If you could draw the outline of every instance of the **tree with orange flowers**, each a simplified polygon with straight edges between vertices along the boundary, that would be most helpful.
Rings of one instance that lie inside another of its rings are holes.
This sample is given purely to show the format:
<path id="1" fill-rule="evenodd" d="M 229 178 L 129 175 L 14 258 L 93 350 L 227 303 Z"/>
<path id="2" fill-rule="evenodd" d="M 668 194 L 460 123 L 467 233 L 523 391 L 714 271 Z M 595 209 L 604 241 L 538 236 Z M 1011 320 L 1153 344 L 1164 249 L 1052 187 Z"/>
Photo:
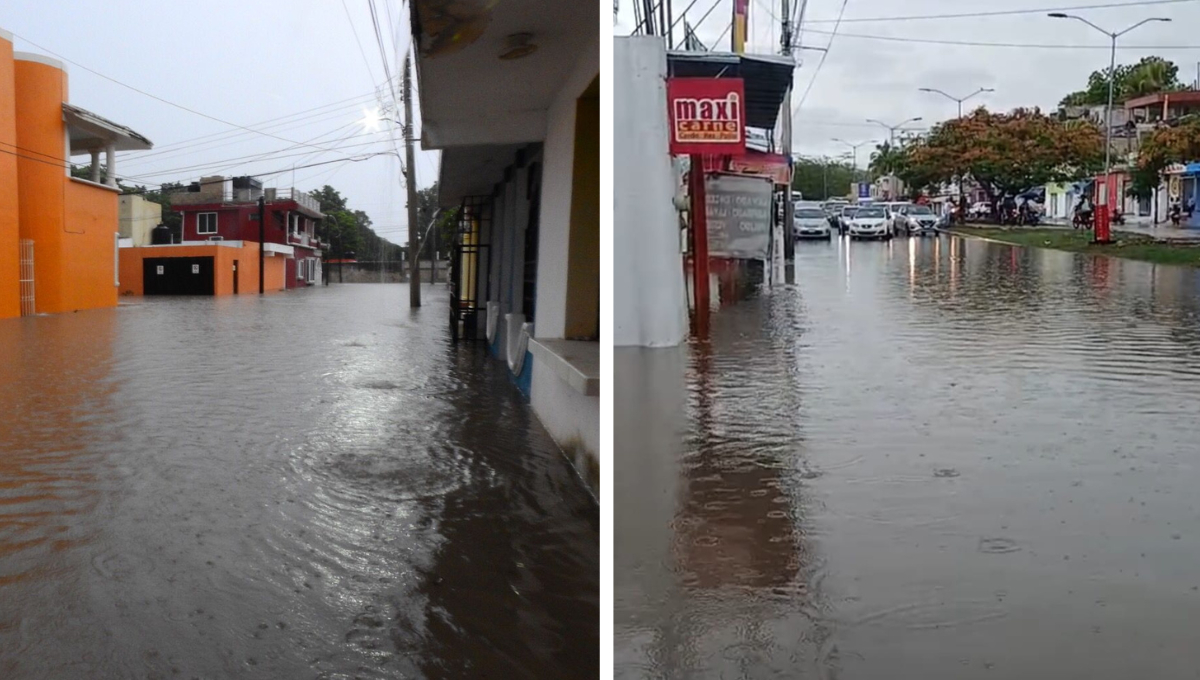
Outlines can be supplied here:
<path id="1" fill-rule="evenodd" d="M 1007 113 L 995 113 L 981 108 L 962 118 L 949 120 L 934 127 L 926 138 L 908 146 L 908 166 L 919 176 L 945 182 L 966 176 L 978 183 L 993 202 L 999 197 L 1016 194 L 1049 182 L 1068 181 L 1091 175 L 1103 168 L 1103 135 L 1096 125 L 1088 121 L 1063 121 L 1044 114 L 1038 109 L 1016 109 Z"/>
<path id="2" fill-rule="evenodd" d="M 1163 127 L 1152 131 L 1140 146 L 1137 165 L 1132 173 L 1132 185 L 1129 192 L 1140 197 L 1149 197 L 1161 183 L 1163 170 L 1171 164 L 1192 162 L 1200 159 L 1200 117 L 1188 117 L 1171 126 Z"/>

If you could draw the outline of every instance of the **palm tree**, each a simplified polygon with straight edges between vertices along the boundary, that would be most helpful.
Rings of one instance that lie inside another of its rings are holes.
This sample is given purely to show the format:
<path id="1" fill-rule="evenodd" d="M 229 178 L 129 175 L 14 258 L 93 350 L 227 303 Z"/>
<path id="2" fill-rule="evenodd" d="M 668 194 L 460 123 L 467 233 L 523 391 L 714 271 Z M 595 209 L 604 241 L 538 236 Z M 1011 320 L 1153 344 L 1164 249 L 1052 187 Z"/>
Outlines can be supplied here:
<path id="1" fill-rule="evenodd" d="M 875 150 L 871 155 L 869 169 L 877 175 L 887 175 L 898 171 L 901 166 L 904 154 L 903 149 L 898 145 L 893 145 L 886 141 L 877 145 Z"/>

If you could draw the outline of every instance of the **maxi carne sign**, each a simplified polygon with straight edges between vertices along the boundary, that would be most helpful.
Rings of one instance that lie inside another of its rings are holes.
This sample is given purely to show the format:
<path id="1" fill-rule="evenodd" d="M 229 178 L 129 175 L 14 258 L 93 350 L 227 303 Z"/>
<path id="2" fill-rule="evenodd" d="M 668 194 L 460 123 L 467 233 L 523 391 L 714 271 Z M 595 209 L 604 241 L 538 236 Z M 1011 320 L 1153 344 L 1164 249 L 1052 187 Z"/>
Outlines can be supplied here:
<path id="1" fill-rule="evenodd" d="M 670 153 L 678 155 L 700 154 L 740 155 L 744 153 L 746 140 L 744 82 L 739 78 L 669 78 L 667 84 L 670 142 Z"/>

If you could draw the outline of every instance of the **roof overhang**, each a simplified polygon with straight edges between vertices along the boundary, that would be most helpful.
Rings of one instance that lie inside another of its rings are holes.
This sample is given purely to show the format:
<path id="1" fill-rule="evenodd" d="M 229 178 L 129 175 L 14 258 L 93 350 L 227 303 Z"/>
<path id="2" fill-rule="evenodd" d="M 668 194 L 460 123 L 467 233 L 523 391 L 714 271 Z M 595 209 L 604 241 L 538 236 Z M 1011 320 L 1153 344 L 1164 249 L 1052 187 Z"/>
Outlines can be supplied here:
<path id="1" fill-rule="evenodd" d="M 558 0 L 412 0 L 411 21 L 417 52 L 416 65 L 422 122 L 422 148 L 444 149 L 456 146 L 521 144 L 545 139 L 548 110 L 585 50 L 598 48 L 599 9 L 595 3 Z M 500 59 L 514 34 L 529 34 L 528 43 L 537 47 L 530 55 L 510 60 Z"/>
<path id="2" fill-rule="evenodd" d="M 515 160 L 516 154 L 526 145 L 512 144 L 463 147 L 453 147 L 442 152 L 438 183 L 439 189 L 438 202 L 440 207 L 447 208 L 459 205 L 464 197 L 490 195 L 495 185 L 503 180 L 505 171 Z"/>
<path id="3" fill-rule="evenodd" d="M 746 101 L 746 124 L 750 127 L 773 130 L 785 95 L 792 81 L 795 65 L 792 57 L 772 55 L 756 55 L 714 52 L 670 51 L 667 56 L 669 75 L 673 77 L 688 77 L 711 78 L 721 77 L 742 78 L 744 82 Z"/>
<path id="4" fill-rule="evenodd" d="M 94 149 L 101 150 L 111 144 L 119 151 L 149 150 L 153 145 L 150 140 L 130 128 L 116 123 L 72 104 L 64 103 L 62 107 L 70 139 L 70 151 L 72 155 L 87 153 Z"/>

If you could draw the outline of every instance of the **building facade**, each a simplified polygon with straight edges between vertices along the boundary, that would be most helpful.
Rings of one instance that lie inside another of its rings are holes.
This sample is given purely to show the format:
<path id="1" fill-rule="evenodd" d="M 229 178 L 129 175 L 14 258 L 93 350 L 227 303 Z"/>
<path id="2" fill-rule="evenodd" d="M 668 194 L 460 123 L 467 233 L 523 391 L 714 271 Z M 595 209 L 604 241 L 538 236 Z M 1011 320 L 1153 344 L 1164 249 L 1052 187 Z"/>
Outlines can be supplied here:
<path id="1" fill-rule="evenodd" d="M 315 234 L 317 222 L 324 217 L 315 198 L 295 189 L 264 189 L 259 181 L 249 177 L 230 178 L 215 176 L 203 178 L 190 186 L 187 191 L 171 194 L 171 206 L 182 218 L 182 243 L 225 241 L 257 242 L 259 238 L 259 198 L 264 198 L 265 222 L 262 237 L 268 252 L 280 254 L 284 259 L 286 288 L 304 287 L 319 282 L 322 276 L 322 256 L 327 244 L 321 243 Z"/>
<path id="2" fill-rule="evenodd" d="M 595 490 L 600 472 L 599 343 L 600 262 L 599 177 L 599 13 L 596 4 L 539 0 L 523 3 L 488 3 L 460 12 L 437 0 L 415 0 L 411 6 L 422 117 L 422 146 L 442 150 L 438 198 L 443 209 L 459 208 L 459 229 L 451 264 L 452 330 L 461 337 L 485 340 L 488 353 L 505 364 L 514 383 L 528 397 L 541 422 Z"/>
<path id="3" fill-rule="evenodd" d="M 118 289 L 118 190 L 116 179 L 116 151 L 149 149 L 152 145 L 144 136 L 68 102 L 68 80 L 64 66 L 58 61 L 34 54 L 13 51 L 12 35 L 0 29 L 0 318 L 116 306 Z M 90 154 L 91 174 L 89 178 L 71 177 L 70 158 Z M 101 152 L 105 157 L 105 175 L 101 177 Z"/>

